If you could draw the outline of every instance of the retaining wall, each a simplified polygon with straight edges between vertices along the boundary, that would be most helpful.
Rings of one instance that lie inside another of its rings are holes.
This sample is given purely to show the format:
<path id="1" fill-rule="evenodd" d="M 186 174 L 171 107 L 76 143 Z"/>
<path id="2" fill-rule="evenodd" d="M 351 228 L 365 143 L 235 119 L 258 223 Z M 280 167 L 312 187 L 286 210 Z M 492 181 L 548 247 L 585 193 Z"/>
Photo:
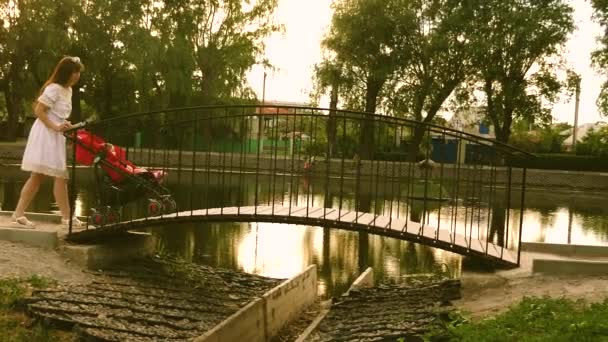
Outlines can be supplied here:
<path id="1" fill-rule="evenodd" d="M 250 342 L 269 341 L 286 324 L 298 316 L 298 314 L 316 300 L 317 282 L 316 265 L 312 265 L 298 275 L 284 282 L 249 304 L 208 332 L 197 338 L 195 342 L 217 342 L 246 341 Z"/>

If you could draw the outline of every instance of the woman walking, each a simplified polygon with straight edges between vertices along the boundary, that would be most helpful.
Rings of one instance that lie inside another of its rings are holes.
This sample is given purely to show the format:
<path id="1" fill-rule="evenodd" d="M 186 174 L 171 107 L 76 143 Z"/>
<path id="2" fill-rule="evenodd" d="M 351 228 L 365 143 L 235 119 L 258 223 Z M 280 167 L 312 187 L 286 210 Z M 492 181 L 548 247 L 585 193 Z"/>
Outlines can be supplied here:
<path id="1" fill-rule="evenodd" d="M 66 139 L 63 132 L 73 126 L 67 119 L 71 113 L 72 105 L 71 101 L 72 93 L 71 87 L 79 81 L 80 74 L 85 68 L 78 57 L 64 57 L 57 64 L 51 76 L 42 87 L 39 96 L 34 104 L 34 112 L 37 118 L 30 131 L 21 166 L 22 170 L 31 172 L 30 176 L 23 186 L 18 203 L 12 217 L 12 222 L 28 228 L 34 228 L 35 224 L 24 216 L 25 211 L 35 196 L 45 176 L 54 177 L 53 193 L 61 214 L 63 226 L 69 224 L 70 210 L 68 198 L 67 185 L 68 174 L 66 162 Z M 72 222 L 73 226 L 83 226 L 82 222 L 75 218 Z"/>

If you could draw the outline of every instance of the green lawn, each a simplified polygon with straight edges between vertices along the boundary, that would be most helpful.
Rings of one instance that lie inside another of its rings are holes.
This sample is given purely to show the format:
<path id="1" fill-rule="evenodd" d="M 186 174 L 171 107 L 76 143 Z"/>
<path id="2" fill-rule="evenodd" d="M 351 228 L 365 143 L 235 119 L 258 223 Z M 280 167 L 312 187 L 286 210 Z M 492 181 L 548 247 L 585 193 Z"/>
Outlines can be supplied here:
<path id="1" fill-rule="evenodd" d="M 566 299 L 536 298 L 524 298 L 520 303 L 514 306 L 504 313 L 495 317 L 478 322 L 472 322 L 460 315 L 452 315 L 452 320 L 426 337 L 427 341 L 500 342 L 595 342 L 608 341 L 608 298 L 604 303 L 592 304 L 587 304 L 583 302 L 576 302 Z"/>

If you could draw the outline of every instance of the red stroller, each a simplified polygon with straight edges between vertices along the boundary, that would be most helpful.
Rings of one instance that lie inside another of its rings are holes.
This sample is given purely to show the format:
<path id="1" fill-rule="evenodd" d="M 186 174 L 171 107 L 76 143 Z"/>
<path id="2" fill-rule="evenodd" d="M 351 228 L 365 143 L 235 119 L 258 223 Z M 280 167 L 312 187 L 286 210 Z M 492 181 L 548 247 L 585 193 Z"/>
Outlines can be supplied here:
<path id="1" fill-rule="evenodd" d="M 90 218 L 90 223 L 94 225 L 103 225 L 120 221 L 120 210 L 123 205 L 143 197 L 148 197 L 148 216 L 154 216 L 163 213 L 171 213 L 176 211 L 177 206 L 168 189 L 161 185 L 167 173 L 162 170 L 149 170 L 137 166 L 126 158 L 126 151 L 122 148 L 108 143 L 101 138 L 84 129 L 79 129 L 75 136 L 76 162 L 83 165 L 94 166 L 98 197 L 98 207 L 93 209 Z M 73 140 L 75 135 L 67 135 Z"/>

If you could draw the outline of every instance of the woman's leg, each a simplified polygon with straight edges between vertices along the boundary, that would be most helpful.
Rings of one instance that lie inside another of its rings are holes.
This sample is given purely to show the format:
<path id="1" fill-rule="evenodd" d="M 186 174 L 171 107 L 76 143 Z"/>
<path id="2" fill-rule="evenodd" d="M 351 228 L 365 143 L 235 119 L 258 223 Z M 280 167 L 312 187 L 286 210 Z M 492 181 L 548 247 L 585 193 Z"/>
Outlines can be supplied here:
<path id="1" fill-rule="evenodd" d="M 41 183 L 44 178 L 44 175 L 37 173 L 31 172 L 30 176 L 24 185 L 21 191 L 20 197 L 15 210 L 14 216 L 18 218 L 24 216 L 25 211 L 29 206 L 39 189 Z"/>
<path id="2" fill-rule="evenodd" d="M 70 210 L 68 197 L 67 184 L 67 180 L 59 177 L 55 177 L 53 190 L 54 196 L 60 211 L 63 220 L 70 218 Z"/>

